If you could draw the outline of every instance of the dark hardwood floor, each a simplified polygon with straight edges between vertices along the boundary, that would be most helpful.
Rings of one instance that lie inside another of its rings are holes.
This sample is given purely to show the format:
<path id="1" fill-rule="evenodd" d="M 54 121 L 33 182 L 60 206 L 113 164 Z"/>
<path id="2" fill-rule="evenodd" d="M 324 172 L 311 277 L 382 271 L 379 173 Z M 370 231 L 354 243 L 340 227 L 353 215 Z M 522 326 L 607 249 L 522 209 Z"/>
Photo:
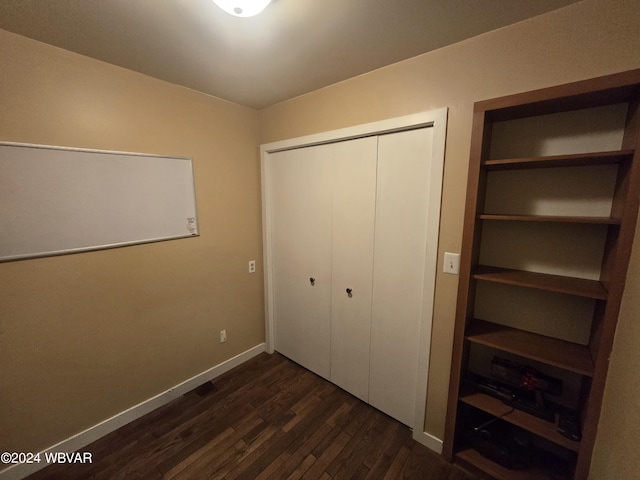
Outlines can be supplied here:
<path id="1" fill-rule="evenodd" d="M 408 428 L 282 356 L 262 354 L 237 368 L 85 447 L 82 451 L 92 453 L 93 463 L 84 465 L 52 465 L 30 476 L 29 480 L 56 479 L 248 479 L 367 479 L 468 480 L 474 477 L 446 463 L 441 457 L 414 441 Z"/>

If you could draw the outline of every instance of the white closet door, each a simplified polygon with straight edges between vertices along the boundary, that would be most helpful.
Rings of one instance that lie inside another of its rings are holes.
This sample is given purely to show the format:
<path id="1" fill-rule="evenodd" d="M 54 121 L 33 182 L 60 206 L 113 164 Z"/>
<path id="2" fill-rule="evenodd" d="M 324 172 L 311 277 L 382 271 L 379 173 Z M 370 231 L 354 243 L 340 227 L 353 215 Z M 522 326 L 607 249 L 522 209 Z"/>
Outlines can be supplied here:
<path id="1" fill-rule="evenodd" d="M 271 236 L 273 271 L 273 289 L 274 341 L 276 350 L 312 371 L 326 378 L 330 379 L 331 248 L 331 162 L 315 147 L 291 150 L 272 154 L 270 178 L 271 206 Z"/>
<path id="2" fill-rule="evenodd" d="M 374 265 L 369 404 L 410 426 L 414 424 L 416 389 L 425 266 L 430 163 L 432 147 L 432 128 L 414 130 L 379 136 Z M 426 272 L 432 276 L 436 272 Z"/>
<path id="3" fill-rule="evenodd" d="M 377 141 L 376 136 L 340 142 L 325 146 L 333 161 L 332 242 L 332 270 L 333 278 L 331 320 L 331 381 L 364 401 L 368 401 L 369 376 L 370 335 L 375 206 Z M 346 292 L 351 289 L 351 296 Z"/>

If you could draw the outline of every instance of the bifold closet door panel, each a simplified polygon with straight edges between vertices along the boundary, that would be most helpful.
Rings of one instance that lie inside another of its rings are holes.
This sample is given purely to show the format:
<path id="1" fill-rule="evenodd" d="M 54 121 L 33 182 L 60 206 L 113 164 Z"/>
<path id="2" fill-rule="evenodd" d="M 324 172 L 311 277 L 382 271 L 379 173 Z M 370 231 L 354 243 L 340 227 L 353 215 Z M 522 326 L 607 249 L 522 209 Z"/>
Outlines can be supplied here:
<path id="1" fill-rule="evenodd" d="M 378 138 L 378 163 L 372 317 L 369 403 L 409 426 L 413 426 L 415 407 L 420 330 L 422 311 L 426 253 L 429 188 L 429 177 L 433 135 L 431 127 L 384 135 Z M 435 271 L 426 273 L 435 276 Z"/>
<path id="2" fill-rule="evenodd" d="M 321 146 L 280 152 L 272 155 L 270 178 L 272 236 L 274 343 L 277 351 L 312 371 L 326 378 L 330 379 L 331 258 L 331 207 L 332 181 L 331 162 L 322 152 Z"/>
<path id="3" fill-rule="evenodd" d="M 371 306 L 376 185 L 377 137 L 369 137 L 326 145 L 326 150 L 333 163 L 332 228 L 332 258 L 331 365 L 331 381 L 364 401 L 368 400 Z"/>
<path id="4" fill-rule="evenodd" d="M 281 353 L 404 423 L 413 426 L 425 261 L 431 132 L 429 128 L 295 149 L 271 154 L 270 176 L 272 281 L 275 349 Z"/>

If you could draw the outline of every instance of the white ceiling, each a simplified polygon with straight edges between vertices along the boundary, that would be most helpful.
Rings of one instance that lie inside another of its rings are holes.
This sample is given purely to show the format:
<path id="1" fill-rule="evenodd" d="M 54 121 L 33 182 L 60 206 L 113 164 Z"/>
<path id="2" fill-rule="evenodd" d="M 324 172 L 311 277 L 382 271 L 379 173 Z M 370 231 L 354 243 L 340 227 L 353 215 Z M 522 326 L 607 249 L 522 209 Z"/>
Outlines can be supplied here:
<path id="1" fill-rule="evenodd" d="M 574 3 L 579 0 L 274 0 L 261 15 L 250 18 L 237 18 L 224 13 L 210 0 L 0 0 L 0 28 L 253 108 L 261 108 L 417 55 Z"/>

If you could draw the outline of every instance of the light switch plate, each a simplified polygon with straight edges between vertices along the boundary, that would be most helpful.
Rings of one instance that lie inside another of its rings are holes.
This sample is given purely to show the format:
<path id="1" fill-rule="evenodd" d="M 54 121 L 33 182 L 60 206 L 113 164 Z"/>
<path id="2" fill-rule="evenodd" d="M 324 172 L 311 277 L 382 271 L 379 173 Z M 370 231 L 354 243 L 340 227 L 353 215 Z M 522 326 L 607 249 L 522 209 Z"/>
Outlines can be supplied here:
<path id="1" fill-rule="evenodd" d="M 456 253 L 445 252 L 444 257 L 444 263 L 443 272 L 445 273 L 457 275 L 459 274 L 460 262 L 460 254 Z"/>

